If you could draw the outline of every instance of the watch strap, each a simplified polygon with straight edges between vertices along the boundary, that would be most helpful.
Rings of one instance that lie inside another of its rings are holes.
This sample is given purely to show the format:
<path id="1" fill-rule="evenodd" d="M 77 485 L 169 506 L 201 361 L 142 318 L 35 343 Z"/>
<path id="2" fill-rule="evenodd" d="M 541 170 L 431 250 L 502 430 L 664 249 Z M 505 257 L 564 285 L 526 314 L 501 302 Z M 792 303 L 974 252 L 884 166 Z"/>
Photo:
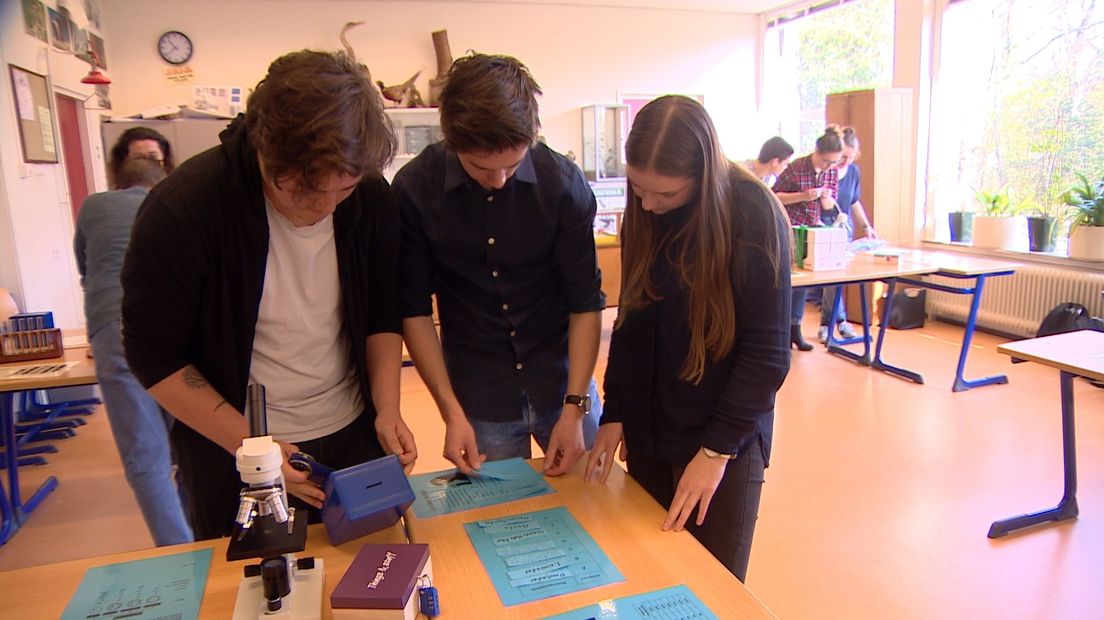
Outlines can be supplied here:
<path id="1" fill-rule="evenodd" d="M 564 396 L 563 403 L 565 405 L 574 405 L 579 407 L 585 415 L 589 414 L 591 406 L 591 400 L 588 394 L 568 394 Z"/>

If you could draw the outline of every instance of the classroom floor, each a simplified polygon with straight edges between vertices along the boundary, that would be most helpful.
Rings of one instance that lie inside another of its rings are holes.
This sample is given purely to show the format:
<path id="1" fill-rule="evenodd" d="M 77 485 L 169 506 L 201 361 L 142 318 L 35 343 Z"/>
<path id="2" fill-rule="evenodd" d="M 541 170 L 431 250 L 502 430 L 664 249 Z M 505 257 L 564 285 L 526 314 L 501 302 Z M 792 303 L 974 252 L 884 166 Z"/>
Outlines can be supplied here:
<path id="1" fill-rule="evenodd" d="M 767 477 L 747 585 L 779 618 L 1101 618 L 1104 592 L 1104 392 L 1078 380 L 1076 388 L 1080 519 L 990 540 L 985 536 L 991 521 L 1055 505 L 1062 492 L 1058 372 L 1031 363 L 1015 365 L 994 350 L 1003 339 L 979 333 L 967 367 L 967 378 L 1004 372 L 1012 382 L 955 394 L 950 389 L 961 333 L 960 327 L 930 322 L 924 329 L 890 333 L 885 358 L 924 373 L 927 385 L 917 385 L 865 368 L 823 352 L 795 353 L 791 373 L 779 396 L 773 456 Z M 123 476 L 104 414 L 96 412 L 74 438 L 61 443 L 49 466 L 22 470 L 25 494 L 52 473 L 61 483 L 11 542 L 0 548 L 0 570 L 147 547 L 151 542 Z M 403 410 L 417 437 L 420 453 L 416 472 L 447 468 L 441 453 L 444 430 L 430 397 L 412 368 L 403 370 Z M 613 311 L 607 313 L 597 376 L 602 376 Z M 815 336 L 815 314 L 810 307 L 805 328 L 807 339 Z"/>

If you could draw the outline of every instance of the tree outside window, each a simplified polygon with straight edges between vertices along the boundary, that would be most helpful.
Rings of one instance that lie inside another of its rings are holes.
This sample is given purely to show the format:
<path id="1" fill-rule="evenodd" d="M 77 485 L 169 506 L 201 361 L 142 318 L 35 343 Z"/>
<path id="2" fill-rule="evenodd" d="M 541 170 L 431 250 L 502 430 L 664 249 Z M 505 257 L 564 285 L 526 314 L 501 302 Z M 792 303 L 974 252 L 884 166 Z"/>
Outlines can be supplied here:
<path id="1" fill-rule="evenodd" d="M 1098 179 L 1104 171 L 1104 0 L 965 0 L 949 5 L 942 19 L 938 81 L 932 103 L 929 184 L 934 220 L 929 227 L 937 238 L 948 239 L 947 213 L 973 206 L 975 192 L 1006 189 L 1014 202 L 1025 205 L 1027 213 L 1062 215 L 1059 196 L 1074 183 L 1076 171 Z M 1064 254 L 1064 242 L 1060 242 L 1058 252 Z"/>
<path id="2" fill-rule="evenodd" d="M 825 101 L 828 94 L 888 86 L 892 84 L 894 32 L 894 0 L 852 0 L 834 5 L 822 4 L 799 16 L 781 17 L 767 29 L 764 39 L 764 76 L 763 111 L 764 123 L 773 132 L 786 138 L 802 154 L 812 151 L 816 138 L 822 134 L 825 126 Z"/>

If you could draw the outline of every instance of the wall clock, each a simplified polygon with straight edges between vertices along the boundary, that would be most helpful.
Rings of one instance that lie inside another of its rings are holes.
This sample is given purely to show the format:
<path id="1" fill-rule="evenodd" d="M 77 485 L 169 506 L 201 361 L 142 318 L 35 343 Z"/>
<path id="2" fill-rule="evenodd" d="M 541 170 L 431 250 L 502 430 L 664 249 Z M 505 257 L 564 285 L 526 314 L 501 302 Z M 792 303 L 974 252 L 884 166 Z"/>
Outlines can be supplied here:
<path id="1" fill-rule="evenodd" d="M 174 65 L 181 65 L 188 61 L 192 56 L 194 50 L 192 42 L 188 36 L 181 32 L 177 31 L 168 31 L 160 36 L 157 47 L 161 58 L 167 62 Z"/>

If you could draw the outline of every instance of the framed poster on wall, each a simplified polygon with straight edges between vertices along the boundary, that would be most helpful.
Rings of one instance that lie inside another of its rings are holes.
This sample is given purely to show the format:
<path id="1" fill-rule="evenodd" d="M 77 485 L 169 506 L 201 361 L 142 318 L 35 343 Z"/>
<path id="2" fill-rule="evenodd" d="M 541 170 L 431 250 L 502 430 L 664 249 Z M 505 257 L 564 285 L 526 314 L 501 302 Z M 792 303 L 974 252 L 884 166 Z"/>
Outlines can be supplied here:
<path id="1" fill-rule="evenodd" d="M 24 161 L 31 163 L 58 163 L 57 143 L 54 135 L 52 101 L 45 76 L 14 65 L 9 65 L 10 73 Z"/>

